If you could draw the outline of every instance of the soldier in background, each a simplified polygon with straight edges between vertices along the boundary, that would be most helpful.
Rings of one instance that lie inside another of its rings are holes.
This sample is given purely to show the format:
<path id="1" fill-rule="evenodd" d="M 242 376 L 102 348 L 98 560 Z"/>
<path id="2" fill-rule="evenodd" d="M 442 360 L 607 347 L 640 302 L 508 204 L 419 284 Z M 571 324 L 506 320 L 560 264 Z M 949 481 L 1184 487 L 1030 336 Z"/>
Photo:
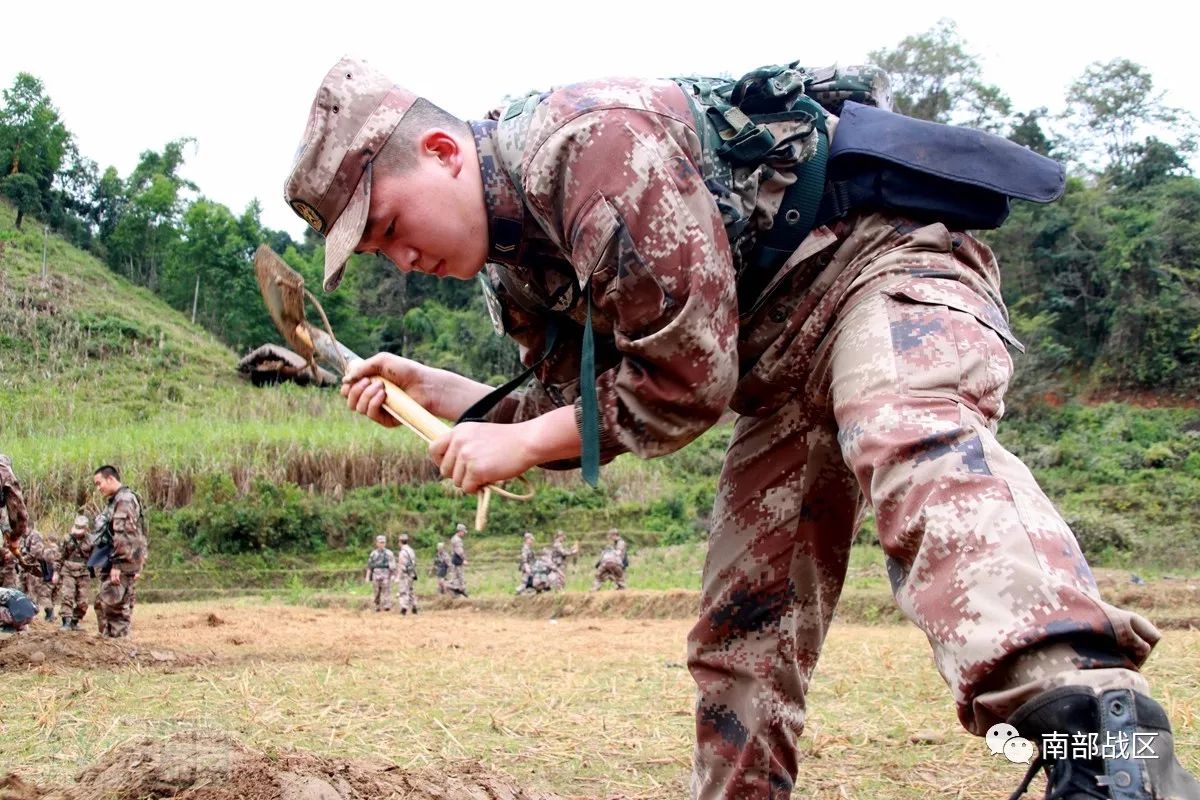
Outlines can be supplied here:
<path id="1" fill-rule="evenodd" d="M 60 596 L 59 612 L 61 619 L 61 628 L 68 630 L 77 630 L 79 622 L 86 616 L 90 583 L 90 576 L 87 565 L 93 546 L 90 536 L 89 520 L 84 514 L 75 518 L 70 534 L 64 537 L 59 549 L 59 567 L 53 579 Z"/>
<path id="2" fill-rule="evenodd" d="M 535 559 L 534 550 L 534 537 L 531 531 L 526 531 L 523 535 L 523 541 L 519 565 L 520 581 L 516 590 L 516 594 L 520 594 L 524 591 L 529 588 L 530 579 L 533 563 Z"/>
<path id="3" fill-rule="evenodd" d="M 555 588 L 560 590 L 565 589 L 566 577 L 568 560 L 579 553 L 579 545 L 577 541 L 570 549 L 565 546 L 565 534 L 562 530 L 558 530 L 555 535 L 553 545 L 550 550 L 550 558 L 554 571 L 553 583 Z"/>
<path id="4" fill-rule="evenodd" d="M 625 571 L 627 563 L 624 544 L 615 528 L 610 533 L 610 542 L 604 547 L 597 562 L 592 591 L 598 591 L 606 581 L 611 580 L 615 583 L 618 590 L 626 589 L 625 578 Z"/>
<path id="5" fill-rule="evenodd" d="M 469 596 L 466 588 L 465 577 L 465 568 L 468 563 L 465 552 L 463 537 L 467 531 L 466 525 L 458 522 L 455 532 L 450 541 L 450 578 L 447 584 L 447 588 L 451 593 L 464 597 Z"/>
<path id="6" fill-rule="evenodd" d="M 30 529 L 21 542 L 19 560 L 21 564 L 21 589 L 46 615 L 47 620 L 52 619 L 53 611 L 46 588 L 51 577 L 50 566 L 45 557 L 47 547 L 45 539 L 37 529 Z"/>
<path id="7" fill-rule="evenodd" d="M 100 584 L 94 605 L 100 636 L 116 638 L 128 636 L 136 599 L 136 583 L 148 555 L 147 532 L 141 500 L 134 491 L 121 483 L 119 470 L 111 465 L 103 465 L 93 473 L 93 484 L 107 501 L 107 506 L 97 517 L 95 547 L 87 564 L 96 571 Z"/>
<path id="8" fill-rule="evenodd" d="M 45 620 L 49 622 L 54 620 L 59 598 L 59 586 L 56 580 L 59 572 L 61 562 L 60 553 L 60 542 L 54 535 L 50 534 L 45 537 L 43 551 L 43 556 L 41 560 L 43 582 L 40 591 L 38 600 L 44 610 Z"/>
<path id="9" fill-rule="evenodd" d="M 28 516 L 20 484 L 13 470 L 10 457 L 0 453 L 0 531 L 3 535 L 3 545 L 17 562 L 19 542 L 26 533 L 28 522 Z"/>
<path id="10" fill-rule="evenodd" d="M 432 574 L 436 577 L 438 595 L 444 595 L 447 591 L 447 579 L 450 568 L 450 559 L 445 550 L 445 543 L 439 541 L 436 546 L 436 550 L 434 558 L 430 568 Z"/>
<path id="11" fill-rule="evenodd" d="M 392 577 L 396 570 L 396 558 L 394 553 L 386 547 L 386 536 L 378 535 L 375 539 L 375 547 L 369 555 L 366 568 L 365 581 L 374 585 L 374 612 L 391 611 L 391 593 L 390 589 Z"/>
<path id="12" fill-rule="evenodd" d="M 621 557 L 622 568 L 627 570 L 629 565 L 627 547 L 626 543 L 620 535 L 618 529 L 614 527 L 609 529 L 608 534 L 610 541 L 610 545 L 617 550 Z"/>
<path id="13" fill-rule="evenodd" d="M 397 567 L 396 580 L 398 599 L 398 608 L 402 614 L 407 614 L 410 609 L 414 615 L 418 613 L 418 609 L 414 591 L 414 586 L 417 575 L 416 557 L 414 549 L 409 545 L 409 537 L 404 533 L 399 538 L 400 546 L 397 557 Z"/>

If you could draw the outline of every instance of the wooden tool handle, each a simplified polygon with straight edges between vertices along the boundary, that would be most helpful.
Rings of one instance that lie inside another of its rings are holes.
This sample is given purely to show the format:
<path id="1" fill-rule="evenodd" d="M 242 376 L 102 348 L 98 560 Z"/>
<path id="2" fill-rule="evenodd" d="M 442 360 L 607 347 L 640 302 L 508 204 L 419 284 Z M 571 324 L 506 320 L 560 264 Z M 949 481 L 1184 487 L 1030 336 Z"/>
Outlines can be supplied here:
<path id="1" fill-rule="evenodd" d="M 403 390 L 385 378 L 375 376 L 371 380 L 382 384 L 386 394 L 384 406 L 392 416 L 415 431 L 429 443 L 450 431 L 450 426 L 435 416 L 414 400 Z"/>

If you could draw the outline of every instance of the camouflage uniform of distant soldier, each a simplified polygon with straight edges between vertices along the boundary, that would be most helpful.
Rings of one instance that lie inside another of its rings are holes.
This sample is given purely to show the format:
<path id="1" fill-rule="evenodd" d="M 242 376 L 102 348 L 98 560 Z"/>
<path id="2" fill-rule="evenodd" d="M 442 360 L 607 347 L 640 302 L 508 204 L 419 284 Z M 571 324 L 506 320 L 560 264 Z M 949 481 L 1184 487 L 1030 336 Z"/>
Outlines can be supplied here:
<path id="1" fill-rule="evenodd" d="M 521 577 L 515 593 L 520 594 L 530 587 L 530 577 L 532 573 L 532 567 L 535 559 L 534 538 L 532 532 L 526 531 L 523 536 L 522 548 L 518 567 Z"/>
<path id="2" fill-rule="evenodd" d="M 76 630 L 79 623 L 86 615 L 90 585 L 90 576 L 87 563 L 92 551 L 91 530 L 88 518 L 82 514 L 75 518 L 71 531 L 59 546 L 59 566 L 54 578 L 60 600 L 59 611 L 62 629 Z"/>
<path id="3" fill-rule="evenodd" d="M 582 83 L 516 101 L 484 121 L 463 124 L 358 61 L 343 60 L 330 71 L 317 95 L 284 197 L 326 240 L 325 289 L 336 288 L 351 250 L 384 254 L 404 269 L 468 280 L 486 267 L 494 323 L 519 342 L 537 381 L 430 444 L 435 463 L 467 493 L 539 465 L 575 466 L 585 450 L 581 432 L 598 420 L 586 412 L 579 363 L 594 356 L 601 461 L 626 451 L 648 458 L 676 451 L 716 423 L 728 407 L 738 414 L 717 492 L 698 622 L 689 635 L 689 667 L 699 688 L 692 794 L 701 798 L 787 798 L 796 780 L 806 692 L 840 594 L 858 521 L 867 506 L 873 507 L 897 604 L 927 635 L 964 727 L 979 735 L 1008 718 L 1026 738 L 1056 729 L 1095 735 L 1122 711 L 1121 732 L 1167 724 L 1137 669 L 1161 635 L 1146 619 L 1103 602 L 1074 537 L 1024 466 L 995 439 L 1013 363 L 1005 346 L 1017 347 L 1000 298 L 998 267 L 989 249 L 962 228 L 867 206 L 812 229 L 762 281 L 753 257 L 775 224 L 799 154 L 817 150 L 816 119 L 836 136 L 838 119 L 826 111 L 767 125 L 781 160 L 729 167 L 724 181 L 706 180 L 715 158 L 706 114 L 677 82 L 622 79 Z M 351 407 L 386 425 L 383 388 L 367 379 L 382 373 L 444 419 L 457 419 L 488 394 L 490 387 L 386 353 L 351 368 L 342 389 Z M 1151 798 L 1145 784 L 1178 782 L 1193 799 L 1200 789 L 1171 756 L 1171 737 L 1162 736 L 1129 797 Z M 1057 780 L 1131 782 L 1113 759 L 1092 762 L 1073 757 L 1051 763 Z M 886 81 L 877 75 L 859 100 L 887 105 Z"/>
<path id="4" fill-rule="evenodd" d="M 40 610 L 53 612 L 50 601 L 49 582 L 47 581 L 50 564 L 47 558 L 47 543 L 40 531 L 31 528 L 23 539 L 20 548 L 23 565 L 21 577 L 21 588 L 25 595 L 35 602 Z M 51 614 L 47 614 L 48 620 Z"/>
<path id="5" fill-rule="evenodd" d="M 395 554 L 386 547 L 386 536 L 380 535 L 375 538 L 375 547 L 369 555 L 366 570 L 365 581 L 374 585 L 374 611 L 391 611 L 391 583 L 397 567 Z"/>
<path id="6" fill-rule="evenodd" d="M 98 589 L 94 605 L 100 636 L 116 638 L 129 636 L 133 610 L 136 603 L 136 582 L 144 566 L 148 553 L 148 546 L 143 508 L 140 500 L 134 491 L 121 484 L 118 470 L 109 464 L 95 470 L 93 481 L 98 491 L 107 498 L 107 506 L 96 519 L 96 537 L 89 565 L 96 569 Z"/>
<path id="7" fill-rule="evenodd" d="M 550 550 L 550 559 L 554 569 L 553 584 L 554 588 L 560 590 L 565 588 L 567 573 L 567 565 L 570 558 L 579 553 L 579 544 L 575 543 L 570 549 L 565 544 L 565 534 L 561 530 L 556 532 L 553 544 Z"/>
<path id="8" fill-rule="evenodd" d="M 45 566 L 43 573 L 43 583 L 39 597 L 47 621 L 53 621 L 55 611 L 59 603 L 59 583 L 55 579 L 58 575 L 61 564 L 60 549 L 60 541 L 52 535 L 45 537 L 43 552 L 43 562 Z"/>
<path id="9" fill-rule="evenodd" d="M 465 552 L 463 537 L 467 530 L 464 524 L 459 523 L 450 541 L 450 577 L 447 583 L 447 589 L 452 593 L 464 597 L 468 596 L 465 579 L 465 568 L 468 563 Z"/>
<path id="10" fill-rule="evenodd" d="M 438 594 L 441 595 L 445 594 L 447 590 L 447 578 L 450 568 L 450 559 L 445 550 L 445 543 L 439 541 L 436 546 L 436 552 L 430 567 L 432 575 L 436 576 Z"/>
<path id="11" fill-rule="evenodd" d="M 0 546 L 5 552 L 0 567 L 0 586 L 18 589 L 21 582 L 20 571 L 20 546 L 28 528 L 28 517 L 21 486 L 13 471 L 10 458 L 0 452 L 0 532 L 3 540 Z"/>
<path id="12" fill-rule="evenodd" d="M 407 614 L 411 610 L 413 614 L 418 613 L 414 587 L 417 576 L 416 555 L 414 550 L 409 544 L 409 539 L 407 535 L 400 535 L 400 547 L 397 557 L 397 570 L 396 579 L 398 608 L 402 614 Z"/>
<path id="13" fill-rule="evenodd" d="M 610 543 L 603 549 L 597 562 L 592 591 L 598 591 L 605 581 L 611 580 L 615 583 L 618 590 L 625 590 L 626 548 L 616 529 L 609 531 Z"/>

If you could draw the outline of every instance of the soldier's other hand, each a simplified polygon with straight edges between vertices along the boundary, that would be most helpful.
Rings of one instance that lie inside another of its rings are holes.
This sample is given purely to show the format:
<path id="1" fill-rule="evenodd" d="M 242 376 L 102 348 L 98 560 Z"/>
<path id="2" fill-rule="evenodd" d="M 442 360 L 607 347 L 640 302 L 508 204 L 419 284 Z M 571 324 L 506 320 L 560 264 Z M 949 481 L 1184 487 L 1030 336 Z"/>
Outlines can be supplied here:
<path id="1" fill-rule="evenodd" d="M 486 485 L 500 482 L 519 476 L 539 462 L 532 452 L 524 426 L 484 423 L 461 423 L 430 444 L 428 451 L 444 477 L 451 478 L 456 486 L 467 493 L 475 493 Z"/>
<path id="2" fill-rule="evenodd" d="M 110 571 L 109 578 L 109 582 L 115 584 L 121 583 L 120 582 L 121 573 L 119 569 L 115 568 Z"/>

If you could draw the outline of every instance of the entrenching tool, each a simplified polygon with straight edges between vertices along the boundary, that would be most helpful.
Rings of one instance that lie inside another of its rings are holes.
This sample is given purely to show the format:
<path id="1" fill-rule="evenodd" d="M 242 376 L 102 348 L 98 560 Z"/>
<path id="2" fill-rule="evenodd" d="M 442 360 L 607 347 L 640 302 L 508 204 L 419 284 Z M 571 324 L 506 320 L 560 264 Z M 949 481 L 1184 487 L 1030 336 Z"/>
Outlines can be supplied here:
<path id="1" fill-rule="evenodd" d="M 336 340 L 321 304 L 304 286 L 303 277 L 289 266 L 269 246 L 261 245 L 256 252 L 254 260 L 255 273 L 265 304 L 274 324 L 289 346 L 311 365 L 315 374 L 315 358 L 344 376 L 360 357 Z M 428 443 L 448 432 L 451 427 L 432 414 L 396 385 L 381 376 L 375 376 L 370 379 L 384 386 L 386 397 L 383 407 L 387 413 Z M 535 495 L 531 487 L 525 494 L 517 494 L 491 484 L 479 492 L 474 530 L 483 531 L 492 492 L 517 500 L 529 500 Z M 312 302 L 324 325 L 324 330 L 309 324 L 305 315 L 305 298 Z M 521 480 L 528 486 L 528 481 L 522 475 Z"/>

